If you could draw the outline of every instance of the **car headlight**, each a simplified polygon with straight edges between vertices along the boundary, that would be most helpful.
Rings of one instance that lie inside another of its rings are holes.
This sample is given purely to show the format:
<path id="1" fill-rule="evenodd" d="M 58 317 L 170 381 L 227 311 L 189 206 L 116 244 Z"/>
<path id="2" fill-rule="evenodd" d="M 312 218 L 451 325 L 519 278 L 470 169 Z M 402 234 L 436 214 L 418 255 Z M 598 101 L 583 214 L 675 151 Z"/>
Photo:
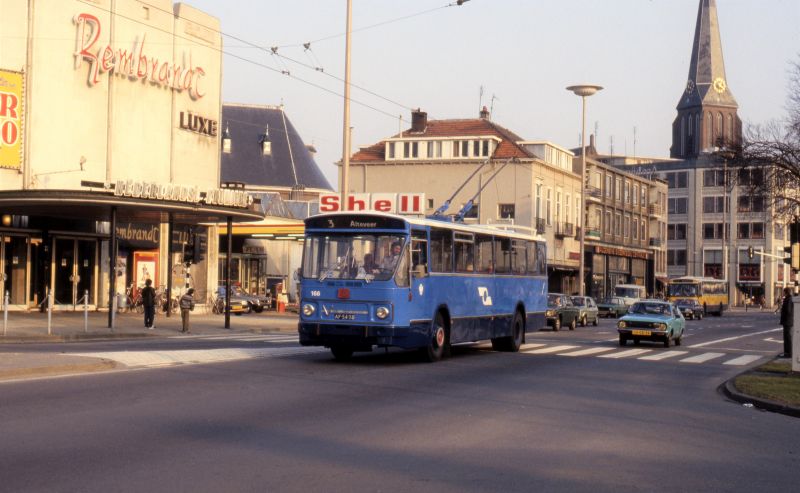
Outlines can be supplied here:
<path id="1" fill-rule="evenodd" d="M 552 317 L 556 315 L 556 311 L 554 310 L 547 310 L 546 312 L 546 316 L 548 317 Z"/>
<path id="2" fill-rule="evenodd" d="M 383 306 L 381 306 L 377 308 L 375 313 L 377 318 L 381 319 L 385 319 L 389 316 L 390 312 L 388 308 Z"/>
<path id="3" fill-rule="evenodd" d="M 667 329 L 667 325 L 663 323 L 659 323 L 657 326 L 657 328 L 661 330 L 665 330 Z"/>
<path id="4" fill-rule="evenodd" d="M 618 328 L 625 328 L 627 325 L 625 321 L 619 321 L 617 325 L 618 325 Z"/>
<path id="5" fill-rule="evenodd" d="M 312 316 L 315 312 L 315 306 L 312 304 L 304 304 L 302 309 L 304 316 L 308 317 Z"/>

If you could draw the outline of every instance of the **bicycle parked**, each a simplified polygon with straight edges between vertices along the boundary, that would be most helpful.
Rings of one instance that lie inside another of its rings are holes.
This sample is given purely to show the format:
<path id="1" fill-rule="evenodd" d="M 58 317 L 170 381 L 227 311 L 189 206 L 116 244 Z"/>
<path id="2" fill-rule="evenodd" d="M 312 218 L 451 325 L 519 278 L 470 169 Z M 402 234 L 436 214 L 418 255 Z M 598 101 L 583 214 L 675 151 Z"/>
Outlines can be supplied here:
<path id="1" fill-rule="evenodd" d="M 142 298 L 140 292 L 135 288 L 132 282 L 126 289 L 125 296 L 125 300 L 124 304 L 120 304 L 117 308 L 118 313 L 122 313 L 126 312 L 131 313 L 137 313 L 141 314 L 144 313 L 144 308 Z"/>
<path id="2" fill-rule="evenodd" d="M 170 313 L 177 313 L 178 309 L 178 301 L 180 296 L 178 295 L 168 300 L 165 286 L 161 285 L 156 292 L 156 305 L 162 313 L 166 313 L 168 308 Z"/>

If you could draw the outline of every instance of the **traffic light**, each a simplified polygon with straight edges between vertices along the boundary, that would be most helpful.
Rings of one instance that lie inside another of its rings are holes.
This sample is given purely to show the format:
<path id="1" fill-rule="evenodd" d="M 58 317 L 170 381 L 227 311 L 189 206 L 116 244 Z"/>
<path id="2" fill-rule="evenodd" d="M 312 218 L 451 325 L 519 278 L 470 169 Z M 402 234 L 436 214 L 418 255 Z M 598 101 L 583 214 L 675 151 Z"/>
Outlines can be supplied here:
<path id="1" fill-rule="evenodd" d="M 747 252 L 749 260 L 754 258 L 754 248 L 753 246 L 749 246 Z"/>
<path id="2" fill-rule="evenodd" d="M 183 262 L 187 264 L 196 263 L 195 254 L 195 242 L 196 244 L 194 229 L 190 227 L 188 230 L 187 241 L 184 245 L 183 250 Z"/>
<path id="3" fill-rule="evenodd" d="M 800 270 L 800 243 L 794 243 L 789 247 L 784 247 L 784 252 L 790 255 L 784 258 L 784 262 L 791 265 L 791 269 L 795 271 Z"/>
<path id="4" fill-rule="evenodd" d="M 194 263 L 198 263 L 204 260 L 207 249 L 207 235 L 196 232 L 195 234 L 193 246 L 194 247 L 193 258 Z"/>

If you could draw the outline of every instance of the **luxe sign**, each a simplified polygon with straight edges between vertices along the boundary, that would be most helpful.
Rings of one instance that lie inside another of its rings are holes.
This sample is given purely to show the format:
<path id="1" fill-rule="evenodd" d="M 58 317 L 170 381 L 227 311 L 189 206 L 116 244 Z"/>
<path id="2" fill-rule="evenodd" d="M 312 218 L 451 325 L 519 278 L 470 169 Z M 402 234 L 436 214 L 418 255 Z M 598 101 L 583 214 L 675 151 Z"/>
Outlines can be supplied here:
<path id="1" fill-rule="evenodd" d="M 369 211 L 402 214 L 407 215 L 424 214 L 425 193 L 402 193 L 398 194 L 390 193 L 362 193 L 348 195 L 346 205 L 342 207 L 340 194 L 320 194 L 319 213 L 346 211 Z"/>

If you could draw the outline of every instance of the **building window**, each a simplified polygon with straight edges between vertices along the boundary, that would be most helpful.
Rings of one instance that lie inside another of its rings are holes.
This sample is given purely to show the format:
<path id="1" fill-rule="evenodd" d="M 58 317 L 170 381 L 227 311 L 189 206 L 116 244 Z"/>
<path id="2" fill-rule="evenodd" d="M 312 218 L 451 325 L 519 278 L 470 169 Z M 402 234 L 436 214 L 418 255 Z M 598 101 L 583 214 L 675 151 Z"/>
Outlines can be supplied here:
<path id="1" fill-rule="evenodd" d="M 638 184 L 634 184 L 633 191 L 633 197 L 632 195 L 634 207 L 635 206 L 637 206 L 639 202 L 639 186 Z"/>
<path id="2" fill-rule="evenodd" d="M 552 218 L 551 211 L 552 199 L 551 194 L 552 196 L 552 189 L 548 188 L 547 190 L 546 199 L 546 212 L 545 210 L 546 215 L 547 225 L 552 225 Z"/>
<path id="3" fill-rule="evenodd" d="M 576 198 L 575 203 L 575 224 L 578 226 L 583 226 L 583 221 L 581 205 L 581 200 L 578 198 Z"/>
<path id="4" fill-rule="evenodd" d="M 669 224 L 667 228 L 667 240 L 685 240 L 687 231 L 687 224 L 683 223 L 684 224 Z"/>
<path id="5" fill-rule="evenodd" d="M 704 276 L 719 279 L 725 279 L 725 273 L 723 267 L 723 250 L 704 250 Z"/>
<path id="6" fill-rule="evenodd" d="M 685 249 L 668 249 L 667 252 L 667 264 L 671 266 L 686 266 L 686 260 L 687 258 Z"/>
<path id="7" fill-rule="evenodd" d="M 604 229 L 605 233 L 610 235 L 612 231 L 612 214 L 610 211 L 606 211 L 605 214 L 605 227 Z"/>
<path id="8" fill-rule="evenodd" d="M 490 151 L 490 144 L 488 140 L 482 142 L 482 151 L 481 156 L 485 157 L 489 155 Z"/>
<path id="9" fill-rule="evenodd" d="M 666 176 L 668 184 L 668 188 L 672 189 L 687 188 L 688 178 L 688 172 L 674 172 L 672 173 L 666 173 Z"/>
<path id="10" fill-rule="evenodd" d="M 722 223 L 703 223 L 703 239 L 723 239 L 724 232 L 727 228 L 727 225 Z"/>
<path id="11" fill-rule="evenodd" d="M 737 223 L 737 239 L 747 239 L 751 238 L 751 234 L 750 223 Z"/>
<path id="12" fill-rule="evenodd" d="M 631 220 L 630 216 L 626 215 L 624 218 L 624 227 L 623 236 L 628 239 L 631 235 L 630 234 Z"/>
<path id="13" fill-rule="evenodd" d="M 687 209 L 688 199 L 684 197 L 685 198 L 668 198 L 668 214 L 683 214 L 687 213 Z"/>
<path id="14" fill-rule="evenodd" d="M 641 239 L 644 240 L 647 238 L 647 224 L 646 220 L 643 219 L 641 223 Z"/>
<path id="15" fill-rule="evenodd" d="M 561 222 L 562 220 L 562 208 L 561 210 L 562 202 L 561 204 L 562 196 L 562 192 L 558 190 L 556 192 L 556 200 L 555 221 L 557 222 Z"/>
<path id="16" fill-rule="evenodd" d="M 639 224 L 638 219 L 633 218 L 632 232 L 633 240 L 638 240 L 639 236 Z"/>
<path id="17" fill-rule="evenodd" d="M 616 215 L 615 213 L 614 232 L 615 236 L 621 236 L 621 228 L 622 218 L 621 214 L 617 213 Z"/>
<path id="18" fill-rule="evenodd" d="M 607 173 L 606 175 L 605 184 L 605 196 L 610 199 L 613 195 L 613 179 L 612 175 Z"/>
<path id="19" fill-rule="evenodd" d="M 751 238 L 756 239 L 764 239 L 764 223 L 759 222 L 751 223 Z"/>
<path id="20" fill-rule="evenodd" d="M 725 174 L 723 170 L 708 169 L 703 172 L 703 187 L 714 187 L 725 186 Z"/>
<path id="21" fill-rule="evenodd" d="M 643 206 L 647 205 L 648 201 L 647 199 L 648 189 L 645 185 L 641 185 L 641 197 L 640 202 L 642 206 Z"/>
<path id="22" fill-rule="evenodd" d="M 387 145 L 388 151 L 388 159 L 394 159 L 395 157 L 395 143 L 390 141 Z"/>
<path id="23" fill-rule="evenodd" d="M 721 196 L 711 196 L 707 197 L 703 197 L 703 213 L 721 213 L 726 212 L 726 198 Z"/>
<path id="24" fill-rule="evenodd" d="M 541 207 L 542 193 L 542 184 L 537 182 L 536 187 L 536 196 L 535 209 L 535 213 L 537 220 L 542 218 L 541 212 L 542 213 Z"/>
<path id="25" fill-rule="evenodd" d="M 781 240 L 785 239 L 785 225 L 777 223 L 775 223 L 774 226 L 774 238 L 777 239 Z"/>
<path id="26" fill-rule="evenodd" d="M 429 158 L 442 158 L 442 141 L 429 141 L 427 144 L 427 154 Z"/>
<path id="27" fill-rule="evenodd" d="M 498 217 L 506 219 L 515 219 L 515 204 L 498 204 Z"/>
<path id="28" fill-rule="evenodd" d="M 620 178 L 616 178 L 615 183 L 615 197 L 616 201 L 621 201 L 622 199 L 622 181 Z"/>

